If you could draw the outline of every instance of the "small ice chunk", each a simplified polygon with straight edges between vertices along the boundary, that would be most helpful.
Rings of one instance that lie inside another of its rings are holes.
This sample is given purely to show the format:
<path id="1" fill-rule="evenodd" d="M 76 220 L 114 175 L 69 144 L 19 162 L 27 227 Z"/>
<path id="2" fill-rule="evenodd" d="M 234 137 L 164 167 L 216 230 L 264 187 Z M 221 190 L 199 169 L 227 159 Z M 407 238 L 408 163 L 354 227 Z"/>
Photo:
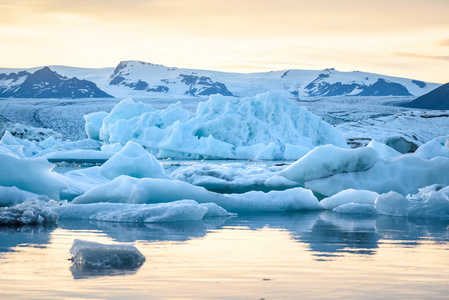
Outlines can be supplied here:
<path id="1" fill-rule="evenodd" d="M 365 204 L 374 205 L 376 199 L 379 195 L 378 193 L 365 190 L 359 190 L 349 189 L 340 192 L 330 197 L 323 199 L 321 202 L 325 209 L 331 210 L 337 207 L 348 203 L 352 203 Z"/>
<path id="2" fill-rule="evenodd" d="M 372 204 L 351 203 L 346 203 L 335 208 L 331 211 L 338 213 L 345 214 L 377 214 L 377 211 L 374 205 Z"/>
<path id="3" fill-rule="evenodd" d="M 234 216 L 237 214 L 231 213 L 227 211 L 221 207 L 214 203 L 204 203 L 199 205 L 208 209 L 204 217 L 223 217 Z"/>
<path id="4" fill-rule="evenodd" d="M 133 269 L 138 268 L 146 261 L 144 256 L 135 246 L 128 244 L 113 244 L 109 245 L 75 239 L 70 250 L 71 262 L 80 268 L 97 269 Z"/>

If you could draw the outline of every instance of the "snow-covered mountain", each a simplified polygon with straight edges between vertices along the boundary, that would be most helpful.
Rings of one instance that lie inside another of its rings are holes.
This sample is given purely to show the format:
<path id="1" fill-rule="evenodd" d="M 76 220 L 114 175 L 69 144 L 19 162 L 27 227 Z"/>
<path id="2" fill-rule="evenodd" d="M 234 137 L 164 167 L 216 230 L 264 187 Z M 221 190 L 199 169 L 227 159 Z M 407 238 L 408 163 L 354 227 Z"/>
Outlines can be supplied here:
<path id="1" fill-rule="evenodd" d="M 95 83 L 87 80 L 81 80 L 75 77 L 69 78 L 60 75 L 47 67 L 45 67 L 32 73 L 25 71 L 20 71 L 16 73 L 0 74 L 0 97 L 11 98 L 96 98 L 113 97 L 98 88 Z"/>
<path id="2" fill-rule="evenodd" d="M 50 66 L 51 69 L 67 77 L 76 77 L 94 82 L 99 88 L 107 93 L 116 97 L 133 97 L 140 98 L 208 96 L 212 94 L 220 94 L 228 96 L 244 97 L 251 96 L 268 91 L 292 98 L 342 96 L 421 96 L 440 86 L 440 84 L 431 83 L 415 80 L 356 71 L 352 72 L 341 72 L 334 69 L 316 70 L 288 70 L 245 74 L 166 67 L 159 65 L 137 61 L 123 61 L 115 68 L 90 69 L 59 66 Z M 16 72 L 21 70 L 15 68 Z"/>

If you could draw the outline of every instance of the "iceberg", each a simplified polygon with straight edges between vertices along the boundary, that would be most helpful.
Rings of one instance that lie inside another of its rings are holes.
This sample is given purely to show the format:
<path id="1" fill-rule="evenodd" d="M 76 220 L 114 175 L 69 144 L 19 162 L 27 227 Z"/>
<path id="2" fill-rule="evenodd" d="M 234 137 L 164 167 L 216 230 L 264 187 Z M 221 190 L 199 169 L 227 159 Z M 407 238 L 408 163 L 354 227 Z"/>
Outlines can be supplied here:
<path id="1" fill-rule="evenodd" d="M 105 269 L 115 268 L 126 269 L 133 269 L 138 268 L 145 262 L 145 258 L 139 250 L 132 245 L 126 244 L 113 244 L 109 245 L 75 239 L 70 250 L 70 254 L 72 263 L 81 269 Z"/>
<path id="2" fill-rule="evenodd" d="M 55 167 L 43 158 L 28 159 L 0 153 L 0 186 L 14 186 L 22 190 L 41 195 L 46 195 L 55 200 L 59 200 L 59 193 L 68 187 L 60 175 L 50 171 Z"/>
<path id="3" fill-rule="evenodd" d="M 24 202 L 15 206 L 9 207 L 4 207 L 0 208 L 0 225 L 14 226 L 29 225 L 38 225 L 51 224 L 55 223 L 58 219 L 58 215 L 52 210 L 52 206 L 57 206 L 56 202 L 52 201 L 34 200 L 28 200 Z"/>
<path id="4" fill-rule="evenodd" d="M 442 136 L 434 139 L 420 146 L 413 154 L 424 159 L 430 159 L 441 156 L 442 157 L 449 157 L 449 147 L 445 146 L 448 144 L 449 136 Z"/>
<path id="5" fill-rule="evenodd" d="M 146 204 L 103 203 L 81 204 L 68 204 L 62 205 L 53 209 L 56 214 L 58 214 L 60 219 L 82 219 L 102 221 L 115 222 L 140 223 L 174 222 L 199 221 L 205 216 L 208 211 L 208 207 L 199 204 L 192 200 L 182 200 L 168 203 Z M 215 216 L 214 211 L 221 216 L 225 216 L 229 214 L 225 211 L 221 211 L 216 207 L 212 207 L 209 216 Z"/>
<path id="6" fill-rule="evenodd" d="M 299 184 L 284 177 L 279 175 L 278 172 L 281 168 L 276 166 L 270 167 L 239 163 L 229 163 L 220 165 L 216 164 L 196 165 L 177 168 L 171 175 L 172 178 L 190 183 L 194 185 L 203 187 L 211 191 L 227 193 L 240 193 L 255 190 L 265 191 L 276 190 L 283 190 L 300 186 Z"/>
<path id="7" fill-rule="evenodd" d="M 111 180 L 121 175 L 127 175 L 132 177 L 141 178 L 147 177 L 152 178 L 172 179 L 167 175 L 165 174 L 162 166 L 155 157 L 150 154 L 140 145 L 131 141 L 129 141 L 119 152 L 115 154 L 100 167 L 100 172 L 102 176 Z"/>
<path id="8" fill-rule="evenodd" d="M 378 153 L 381 159 L 389 159 L 397 157 L 402 155 L 402 154 L 394 149 L 383 143 L 381 143 L 375 140 L 371 140 L 369 144 L 365 147 L 371 147 L 375 149 Z"/>
<path id="9" fill-rule="evenodd" d="M 14 186 L 10 187 L 0 186 L 0 207 L 12 206 L 23 203 L 27 200 L 39 200 L 48 201 L 51 199 L 47 196 L 43 195 L 37 195 L 37 194 L 21 190 Z"/>
<path id="10" fill-rule="evenodd" d="M 391 216 L 414 218 L 428 218 L 449 220 L 449 187 L 436 184 L 419 189 L 417 194 L 404 196 L 401 194 L 394 192 L 390 192 L 385 194 L 379 195 L 375 203 L 378 213 Z"/>
<path id="11" fill-rule="evenodd" d="M 307 210 L 319 210 L 324 208 L 310 190 L 299 188 L 290 189 L 285 191 L 274 191 L 267 193 L 254 191 L 242 194 L 234 194 L 224 195 L 208 191 L 202 187 L 194 186 L 188 183 L 176 180 L 172 180 L 153 178 L 135 178 L 123 175 L 111 181 L 91 189 L 82 195 L 75 198 L 71 203 L 76 204 L 81 204 L 105 202 L 115 203 L 144 204 L 170 202 L 181 200 L 190 199 L 200 203 L 214 203 L 230 212 L 253 211 L 284 211 Z"/>
<path id="12" fill-rule="evenodd" d="M 297 159 L 316 146 L 328 144 L 333 144 L 339 147 L 348 147 L 345 140 L 336 129 L 302 107 L 298 106 L 286 98 L 270 93 L 265 93 L 249 98 L 235 98 L 212 94 L 207 102 L 200 103 L 194 115 L 182 108 L 181 103 L 174 104 L 163 110 L 156 110 L 150 105 L 126 99 L 117 104 L 107 116 L 97 113 L 85 117 L 89 137 L 96 137 L 100 119 L 102 124 L 98 137 L 106 144 L 120 143 L 124 145 L 129 141 L 133 141 L 141 145 L 158 158 L 199 159 L 203 158 L 212 159 Z"/>
<path id="13" fill-rule="evenodd" d="M 419 188 L 435 184 L 449 185 L 449 158 L 443 157 L 437 157 L 430 160 L 423 159 L 411 154 L 409 154 L 388 160 L 379 160 L 372 166 L 369 169 L 335 174 L 329 177 L 313 179 L 305 182 L 305 187 L 326 196 L 331 196 L 336 194 L 341 191 L 348 189 L 367 190 L 379 193 L 387 193 L 393 191 L 404 195 L 417 193 Z"/>
<path id="14" fill-rule="evenodd" d="M 337 147 L 333 145 L 324 145 L 316 148 L 312 150 L 303 157 L 284 170 L 279 174 L 302 185 L 306 182 L 318 178 L 325 178 L 340 173 L 354 172 L 366 170 L 372 167 L 376 162 L 381 161 L 377 151 L 371 147 L 367 147 L 355 149 L 345 149 Z"/>
<path id="15" fill-rule="evenodd" d="M 374 192 L 363 190 L 359 190 L 349 189 L 340 192 L 330 197 L 324 199 L 320 202 L 324 207 L 325 209 L 332 210 L 342 205 L 353 203 L 357 204 L 370 205 L 374 206 L 375 201 L 379 194 Z"/>

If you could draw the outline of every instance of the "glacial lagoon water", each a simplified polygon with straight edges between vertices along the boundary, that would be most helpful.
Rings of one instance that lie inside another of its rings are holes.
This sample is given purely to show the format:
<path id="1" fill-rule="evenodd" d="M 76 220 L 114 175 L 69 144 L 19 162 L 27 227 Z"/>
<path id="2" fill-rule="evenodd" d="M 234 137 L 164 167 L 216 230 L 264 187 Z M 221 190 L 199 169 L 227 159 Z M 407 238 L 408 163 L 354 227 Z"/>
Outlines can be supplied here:
<path id="1" fill-rule="evenodd" d="M 241 214 L 236 217 L 207 219 L 201 222 L 165 223 L 140 225 L 121 223 L 82 221 L 61 221 L 54 227 L 40 227 L 0 228 L 0 299 L 266 299 L 351 298 L 422 299 L 447 298 L 449 291 L 449 232 L 446 228 L 449 222 L 414 220 L 381 216 L 365 216 L 343 215 L 325 211 L 309 213 L 283 213 Z M 75 238 L 109 244 L 120 243 L 132 243 L 145 255 L 146 261 L 140 268 L 128 270 L 97 270 L 81 269 L 71 265 L 68 252 Z"/>

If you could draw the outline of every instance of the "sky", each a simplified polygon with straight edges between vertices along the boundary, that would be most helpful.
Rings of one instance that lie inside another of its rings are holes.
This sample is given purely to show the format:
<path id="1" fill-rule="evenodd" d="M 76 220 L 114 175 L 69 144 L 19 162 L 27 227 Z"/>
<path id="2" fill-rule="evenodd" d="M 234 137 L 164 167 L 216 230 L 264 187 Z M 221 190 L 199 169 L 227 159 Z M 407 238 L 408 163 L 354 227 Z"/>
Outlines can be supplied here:
<path id="1" fill-rule="evenodd" d="M 0 67 L 22 68 L 49 65 L 64 65 L 82 67 L 114 67 L 122 60 L 137 60 L 174 67 L 216 70 L 235 72 L 256 72 L 289 69 L 316 69 L 335 68 L 341 71 L 364 71 L 441 83 L 449 82 L 449 0 L 324 0 L 317 1 L 303 0 L 81 0 L 0 0 Z"/>

